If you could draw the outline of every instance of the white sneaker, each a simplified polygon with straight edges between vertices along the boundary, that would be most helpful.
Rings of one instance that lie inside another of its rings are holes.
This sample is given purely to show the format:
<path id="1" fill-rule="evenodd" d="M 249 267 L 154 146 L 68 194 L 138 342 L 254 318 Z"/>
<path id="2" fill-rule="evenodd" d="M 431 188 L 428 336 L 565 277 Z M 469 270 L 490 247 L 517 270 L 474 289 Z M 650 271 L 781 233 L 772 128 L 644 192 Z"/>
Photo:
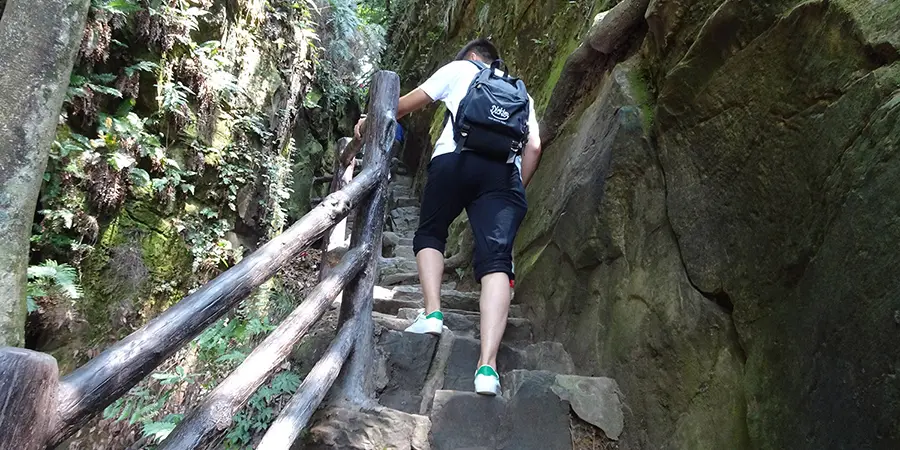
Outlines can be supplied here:
<path id="1" fill-rule="evenodd" d="M 443 315 L 439 310 L 426 315 L 424 313 L 420 313 L 416 319 L 405 331 L 413 333 L 422 334 L 440 335 L 442 333 L 443 323 Z"/>
<path id="2" fill-rule="evenodd" d="M 476 372 L 474 381 L 475 391 L 478 394 L 489 396 L 495 396 L 500 395 L 501 391 L 499 376 L 495 370 L 490 365 L 482 365 Z"/>

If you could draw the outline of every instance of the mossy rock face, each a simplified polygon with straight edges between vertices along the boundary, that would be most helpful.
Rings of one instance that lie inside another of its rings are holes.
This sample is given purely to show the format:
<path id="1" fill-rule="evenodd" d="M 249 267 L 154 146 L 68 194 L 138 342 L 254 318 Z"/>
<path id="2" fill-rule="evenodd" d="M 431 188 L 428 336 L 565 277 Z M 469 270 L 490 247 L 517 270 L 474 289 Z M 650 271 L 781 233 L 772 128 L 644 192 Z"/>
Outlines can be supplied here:
<path id="1" fill-rule="evenodd" d="M 616 378 L 627 404 L 623 448 L 748 449 L 749 443 L 741 382 L 743 363 L 735 331 L 727 313 L 692 287 L 680 259 L 677 240 L 667 221 L 665 175 L 646 136 L 630 70 L 623 65 L 612 72 L 579 122 L 572 120 L 546 153 L 529 192 L 530 211 L 516 241 L 517 302 L 522 302 L 534 319 L 542 339 L 560 341 L 573 356 L 580 374 Z"/>
<path id="2" fill-rule="evenodd" d="M 295 132 L 295 147 L 292 154 L 291 194 L 286 203 L 286 209 L 291 218 L 298 219 L 310 210 L 310 200 L 316 172 L 320 167 L 325 159 L 325 148 L 308 132 Z"/>
<path id="3" fill-rule="evenodd" d="M 170 221 L 148 204 L 140 201 L 127 204 L 103 231 L 98 245 L 83 265 L 83 283 L 85 296 L 79 303 L 80 311 L 91 326 L 91 334 L 95 337 L 103 337 L 107 332 L 119 337 L 126 328 L 139 326 L 185 296 L 192 274 L 192 258 L 185 243 Z"/>
<path id="4" fill-rule="evenodd" d="M 897 221 L 900 130 L 900 3 L 862 0 L 802 1 L 665 0 L 649 2 L 648 33 L 641 48 L 640 73 L 614 70 L 588 109 L 576 112 L 549 149 L 528 192 L 530 211 L 516 245 L 517 299 L 528 307 L 545 337 L 563 341 L 583 372 L 617 378 L 631 411 L 622 443 L 629 448 L 891 448 L 900 445 L 900 388 L 896 382 L 900 349 L 894 342 L 900 319 L 900 289 Z M 490 29 L 517 74 L 522 75 L 539 105 L 545 105 L 563 61 L 591 18 L 607 2 L 596 2 L 590 13 L 573 14 L 558 2 L 498 4 L 490 1 L 414 2 L 395 33 L 396 45 L 409 46 L 394 63 L 409 90 L 451 57 L 465 40 Z M 429 110 L 411 119 L 410 134 L 429 135 L 442 113 Z M 649 143 L 637 143 L 643 134 L 653 136 Z M 544 32 L 554 46 L 542 46 Z"/>
<path id="5" fill-rule="evenodd" d="M 698 289 L 734 305 L 734 321 L 748 359 L 744 378 L 750 435 L 758 448 L 838 448 L 885 448 L 900 444 L 900 386 L 882 380 L 895 377 L 900 351 L 891 334 L 896 331 L 895 311 L 900 311 L 900 283 L 894 272 L 900 261 L 892 243 L 900 240 L 895 218 L 884 211 L 897 211 L 900 188 L 895 182 L 900 165 L 897 155 L 900 117 L 897 96 L 900 68 L 896 23 L 900 23 L 900 9 L 895 2 L 830 1 L 723 2 L 698 2 L 677 14 L 660 8 L 650 13 L 653 24 L 645 45 L 659 98 L 655 126 L 667 184 L 669 214 L 690 279 Z M 680 8 L 683 2 L 668 2 L 668 8 Z"/>

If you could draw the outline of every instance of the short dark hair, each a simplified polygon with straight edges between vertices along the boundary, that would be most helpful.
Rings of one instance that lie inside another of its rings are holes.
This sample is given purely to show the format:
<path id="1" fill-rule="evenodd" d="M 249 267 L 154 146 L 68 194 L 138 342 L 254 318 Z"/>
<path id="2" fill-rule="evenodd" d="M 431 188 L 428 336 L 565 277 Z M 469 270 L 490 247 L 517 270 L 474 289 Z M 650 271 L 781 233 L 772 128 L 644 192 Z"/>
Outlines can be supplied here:
<path id="1" fill-rule="evenodd" d="M 487 62 L 492 62 L 500 58 L 499 52 L 496 46 L 487 39 L 480 38 L 468 42 L 460 51 L 456 56 L 456 60 L 463 60 L 470 52 L 474 52 Z"/>

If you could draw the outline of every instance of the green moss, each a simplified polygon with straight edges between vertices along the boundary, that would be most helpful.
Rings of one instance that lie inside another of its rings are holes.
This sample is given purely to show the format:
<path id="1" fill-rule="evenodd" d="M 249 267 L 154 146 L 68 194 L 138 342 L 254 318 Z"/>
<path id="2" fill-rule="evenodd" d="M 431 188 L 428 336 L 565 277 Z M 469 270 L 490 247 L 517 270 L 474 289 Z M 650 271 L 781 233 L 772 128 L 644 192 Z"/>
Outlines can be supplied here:
<path id="1" fill-rule="evenodd" d="M 652 93 L 649 80 L 649 74 L 643 65 L 638 64 L 638 66 L 628 72 L 628 80 L 630 89 L 640 107 L 642 122 L 645 134 L 651 134 L 654 125 L 656 104 L 655 97 Z"/>
<path id="2" fill-rule="evenodd" d="M 79 310 L 91 326 L 91 335 L 95 337 L 103 336 L 117 329 L 121 324 L 114 323 L 114 318 L 141 317 L 145 321 L 185 296 L 191 273 L 191 258 L 184 242 L 171 222 L 164 219 L 145 202 L 129 202 L 103 231 L 97 247 L 83 263 L 82 283 L 86 294 L 79 304 Z"/>
<path id="3" fill-rule="evenodd" d="M 900 16 L 900 1 L 892 1 L 874 2 L 870 0 L 840 0 L 836 2 L 844 7 L 858 22 L 861 29 L 869 42 L 875 44 L 883 42 L 887 42 L 896 47 L 900 47 L 900 27 L 896 24 Z"/>
<path id="4" fill-rule="evenodd" d="M 558 81 L 569 55 L 579 47 L 581 41 L 581 37 L 574 37 L 568 43 L 564 51 L 560 52 L 554 60 L 550 73 L 539 91 L 532 95 L 536 104 L 536 111 L 541 111 L 545 110 L 554 89 Z"/>

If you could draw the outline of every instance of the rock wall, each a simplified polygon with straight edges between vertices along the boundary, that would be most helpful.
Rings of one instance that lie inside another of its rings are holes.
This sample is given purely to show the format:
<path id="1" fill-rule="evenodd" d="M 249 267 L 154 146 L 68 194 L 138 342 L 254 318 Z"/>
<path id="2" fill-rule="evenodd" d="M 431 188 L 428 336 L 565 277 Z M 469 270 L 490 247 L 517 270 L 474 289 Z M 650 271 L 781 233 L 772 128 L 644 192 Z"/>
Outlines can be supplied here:
<path id="1" fill-rule="evenodd" d="M 900 5 L 895 2 L 857 1 L 765 2 L 655 2 L 648 13 L 651 29 L 645 48 L 658 96 L 656 132 L 660 159 L 666 173 L 668 210 L 690 280 L 701 291 L 734 305 L 734 319 L 747 359 L 744 381 L 751 439 L 761 448 L 890 448 L 900 444 L 900 386 L 896 381 L 900 350 L 893 343 L 899 326 L 900 282 L 892 273 L 899 260 L 890 243 L 900 238 L 895 216 L 899 188 L 893 183 L 898 169 L 900 58 Z M 682 19 L 697 14 L 701 21 Z"/>
<path id="2" fill-rule="evenodd" d="M 646 16 L 648 30 L 630 59 L 602 77 L 545 152 L 542 164 L 528 193 L 530 211 L 516 244 L 517 302 L 524 303 L 545 339 L 563 341 L 583 374 L 614 377 L 623 389 L 627 417 L 620 448 L 894 448 L 900 445 L 900 349 L 895 344 L 900 325 L 900 283 L 893 273 L 900 233 L 897 223 L 900 122 L 900 3 L 870 0 L 749 2 L 738 0 L 653 0 Z M 566 56 L 605 1 L 570 15 L 562 5 L 545 2 L 557 14 L 538 14 L 544 6 L 515 1 L 497 15 L 492 2 L 413 2 L 408 14 L 426 18 L 431 10 L 448 11 L 439 27 L 423 29 L 411 21 L 394 28 L 392 51 L 403 54 L 396 67 L 410 89 L 476 34 L 493 35 L 502 48 L 515 48 L 510 61 L 543 107 Z M 410 121 L 411 145 L 422 145 L 437 128 L 439 114 L 429 112 Z"/>
<path id="3" fill-rule="evenodd" d="M 30 318 L 27 345 L 56 356 L 65 374 L 111 342 L 120 339 L 256 248 L 259 242 L 309 211 L 311 198 L 323 196 L 328 184 L 313 181 L 329 169 L 335 137 L 353 129 L 347 118 L 358 109 L 353 99 L 324 99 L 320 90 L 329 85 L 316 79 L 316 64 L 326 49 L 314 48 L 309 9 L 286 1 L 271 2 L 214 0 L 184 12 L 187 3 L 170 2 L 152 9 L 149 4 L 121 2 L 103 9 L 99 4 L 92 7 L 57 134 L 38 209 L 40 240 L 32 245 L 33 263 L 47 258 L 70 262 L 79 269 L 84 295 L 76 301 L 58 305 L 41 302 L 42 310 Z M 124 154 L 131 162 L 128 167 L 106 170 L 103 162 L 87 164 L 86 148 L 63 155 L 55 149 L 72 147 L 75 137 L 91 142 L 105 159 L 110 154 Z M 70 214 L 69 224 L 61 227 L 56 210 Z M 175 85 L 182 87 L 181 98 L 169 99 Z M 75 84 L 76 77 L 93 83 L 82 86 Z M 180 23 L 193 16 L 190 27 Z M 329 30 L 317 29 L 321 36 L 328 36 Z"/>
<path id="4" fill-rule="evenodd" d="M 529 189 L 530 214 L 517 241 L 517 300 L 527 305 L 543 335 L 561 340 L 574 357 L 581 373 L 613 377 L 620 383 L 628 406 L 623 448 L 747 448 L 746 409 L 741 386 L 744 357 L 727 311 L 694 289 L 685 271 L 676 236 L 669 221 L 666 178 L 655 148 L 644 135 L 641 115 L 630 77 L 634 69 L 620 66 L 609 76 L 580 120 L 571 122 L 553 146 L 546 151 L 539 174 Z"/>

